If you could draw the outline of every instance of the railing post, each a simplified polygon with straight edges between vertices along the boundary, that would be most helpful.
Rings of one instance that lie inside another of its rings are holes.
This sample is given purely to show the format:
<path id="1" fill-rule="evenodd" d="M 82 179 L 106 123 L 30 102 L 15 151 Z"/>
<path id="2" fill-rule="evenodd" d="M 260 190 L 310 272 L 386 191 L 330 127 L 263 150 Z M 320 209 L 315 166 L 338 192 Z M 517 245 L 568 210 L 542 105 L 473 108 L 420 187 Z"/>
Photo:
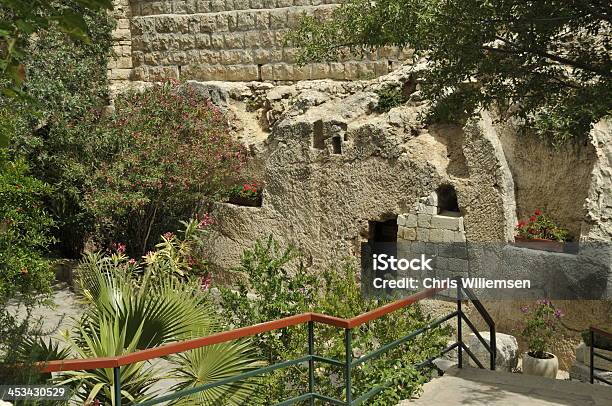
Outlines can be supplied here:
<path id="1" fill-rule="evenodd" d="M 490 369 L 495 372 L 496 366 L 496 332 L 495 325 L 493 324 L 491 325 L 490 326 L 490 347 L 491 351 L 490 356 Z"/>
<path id="2" fill-rule="evenodd" d="M 589 366 L 590 374 L 590 383 L 594 385 L 594 354 L 595 336 L 594 331 L 591 329 L 589 333 L 590 337 L 590 368 Z"/>
<path id="3" fill-rule="evenodd" d="M 121 392 L 120 371 L 120 367 L 114 367 L 113 372 L 113 376 L 114 398 L 114 405 L 112 406 L 121 406 Z"/>
<path id="4" fill-rule="evenodd" d="M 457 327 L 457 340 L 458 344 L 459 344 L 457 348 L 458 352 L 458 368 L 463 368 L 463 350 L 462 345 L 463 347 L 462 330 L 462 312 L 461 299 L 462 297 L 460 281 L 458 281 L 457 294 L 457 313 L 458 311 L 457 318 L 458 322 Z"/>
<path id="5" fill-rule="evenodd" d="M 351 329 L 347 328 L 345 331 L 345 381 L 346 401 L 346 405 L 350 406 L 352 403 L 352 392 L 351 373 L 352 351 L 352 344 Z"/>
<path id="6" fill-rule="evenodd" d="M 309 392 L 311 395 L 309 402 L 310 406 L 314 406 L 314 395 L 313 397 L 315 383 L 314 378 L 314 360 L 312 357 L 314 354 L 314 325 L 313 321 L 308 321 L 308 354 L 310 355 L 309 364 Z"/>

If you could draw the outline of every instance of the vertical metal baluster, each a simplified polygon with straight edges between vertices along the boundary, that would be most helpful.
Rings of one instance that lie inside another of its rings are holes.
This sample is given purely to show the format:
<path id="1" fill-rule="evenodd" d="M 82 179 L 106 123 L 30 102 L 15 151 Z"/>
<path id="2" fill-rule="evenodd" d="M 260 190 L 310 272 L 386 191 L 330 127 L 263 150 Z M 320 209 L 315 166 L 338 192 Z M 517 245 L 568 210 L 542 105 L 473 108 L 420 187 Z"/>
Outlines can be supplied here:
<path id="1" fill-rule="evenodd" d="M 590 333 L 590 369 L 590 383 L 594 385 L 594 353 L 595 335 L 593 330 L 590 330 L 589 335 Z"/>
<path id="2" fill-rule="evenodd" d="M 457 294 L 457 309 L 458 313 L 457 318 L 458 322 L 457 327 L 457 332 L 458 348 L 457 346 L 458 352 L 458 368 L 463 368 L 463 350 L 462 345 L 463 347 L 462 332 L 462 316 L 461 297 L 462 297 L 460 281 L 458 281 Z"/>
<path id="3" fill-rule="evenodd" d="M 114 397 L 114 406 L 121 406 L 121 392 L 120 371 L 120 367 L 114 367 L 113 372 Z"/>
<path id="4" fill-rule="evenodd" d="M 314 325 L 313 321 L 308 321 L 308 353 L 311 357 L 309 360 L 309 392 L 311 395 L 309 402 L 310 406 L 314 405 L 314 389 L 315 384 L 314 375 L 314 360 L 312 357 L 314 354 Z"/>
<path id="5" fill-rule="evenodd" d="M 351 373 L 352 351 L 352 344 L 351 329 L 345 329 L 345 380 L 346 400 L 346 404 L 349 406 L 352 404 L 352 394 Z"/>
<path id="6" fill-rule="evenodd" d="M 490 369 L 495 372 L 496 366 L 496 333 L 495 324 L 491 324 L 490 329 L 490 348 L 491 352 L 490 357 Z"/>

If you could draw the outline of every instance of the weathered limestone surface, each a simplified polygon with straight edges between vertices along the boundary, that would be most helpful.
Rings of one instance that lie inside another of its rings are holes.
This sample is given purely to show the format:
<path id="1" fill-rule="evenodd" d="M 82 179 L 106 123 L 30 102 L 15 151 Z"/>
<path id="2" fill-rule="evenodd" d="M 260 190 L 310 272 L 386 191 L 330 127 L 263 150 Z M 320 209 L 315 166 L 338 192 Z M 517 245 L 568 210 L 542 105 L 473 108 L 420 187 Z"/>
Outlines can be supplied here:
<path id="1" fill-rule="evenodd" d="M 347 82 L 328 80 L 302 81 L 295 84 L 278 86 L 260 82 L 189 82 L 209 96 L 231 115 L 237 135 L 256 153 L 251 178 L 265 183 L 262 207 L 244 207 L 223 203 L 217 204 L 213 213 L 218 223 L 207 249 L 214 263 L 224 268 L 237 264 L 243 250 L 252 246 L 253 240 L 271 235 L 286 243 L 293 243 L 304 253 L 307 265 L 312 265 L 314 270 L 348 259 L 358 265 L 361 243 L 371 238 L 370 221 L 397 220 L 398 240 L 419 241 L 462 239 L 468 244 L 497 242 L 501 246 L 512 240 L 517 211 L 515 190 L 532 182 L 533 173 L 517 169 L 517 155 L 509 146 L 519 144 L 508 131 L 485 114 L 463 127 L 424 127 L 418 118 L 419 112 L 427 106 L 420 100 L 418 87 L 405 105 L 380 114 L 373 110 L 378 98 L 375 92 L 387 83 L 401 84 L 411 80 L 411 67 L 407 66 L 375 80 Z M 549 270 L 539 274 L 537 294 L 557 291 L 562 282 L 571 281 L 577 292 L 586 287 L 573 265 L 584 258 L 569 254 L 544 252 L 507 246 L 497 253 L 514 258 L 515 267 L 499 271 L 505 275 L 520 276 L 542 267 Z M 594 133 L 597 138 L 590 168 L 588 209 L 580 220 L 583 239 L 611 240 L 612 230 L 608 230 L 606 192 L 610 189 L 609 164 L 606 140 L 612 132 L 599 124 Z M 566 323 L 577 330 L 593 325 L 612 325 L 612 309 L 608 302 L 580 301 L 556 301 L 567 312 Z M 519 310 L 526 300 L 489 300 L 484 303 L 498 323 L 498 331 L 517 335 L 524 317 Z M 439 219 L 437 203 L 430 200 L 441 185 L 451 185 L 457 193 L 459 212 L 451 219 Z M 569 370 L 579 335 L 568 331 L 553 350 L 559 357 L 562 368 Z M 581 192 L 566 185 L 583 183 L 583 170 L 576 170 L 576 181 L 559 182 L 561 190 L 548 194 L 548 199 L 578 198 Z M 554 177 L 558 167 L 541 165 L 539 177 Z M 574 166 L 571 155 L 566 155 L 564 166 Z M 606 292 L 605 284 L 598 284 L 597 292 Z M 479 275 L 479 269 L 470 265 L 470 273 Z M 578 153 L 576 166 L 586 159 Z M 591 212 L 596 220 L 590 220 L 586 212 Z M 477 327 L 485 329 L 476 316 Z M 519 339 L 520 351 L 524 350 L 524 343 Z M 564 170 L 570 178 L 573 172 Z"/>

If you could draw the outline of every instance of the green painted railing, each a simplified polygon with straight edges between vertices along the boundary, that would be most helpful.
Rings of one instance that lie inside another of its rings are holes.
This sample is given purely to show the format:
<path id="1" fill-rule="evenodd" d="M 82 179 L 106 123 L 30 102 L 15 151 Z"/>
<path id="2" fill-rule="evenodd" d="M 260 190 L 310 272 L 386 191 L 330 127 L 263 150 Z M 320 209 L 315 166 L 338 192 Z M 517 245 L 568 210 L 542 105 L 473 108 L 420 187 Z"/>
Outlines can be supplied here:
<path id="1" fill-rule="evenodd" d="M 350 319 L 345 319 L 314 313 L 306 313 L 182 342 L 170 344 L 121 356 L 91 359 L 58 360 L 49 362 L 41 368 L 43 372 L 55 372 L 73 370 L 88 370 L 102 368 L 114 368 L 114 406 L 121 406 L 122 398 L 121 393 L 120 370 L 121 366 L 166 356 L 210 345 L 226 342 L 292 326 L 307 324 L 308 332 L 308 354 L 300 358 L 286 361 L 264 367 L 192 388 L 185 389 L 139 403 L 138 406 L 149 406 L 177 399 L 217 387 L 234 383 L 299 364 L 308 364 L 308 392 L 276 404 L 275 406 L 286 406 L 306 401 L 313 406 L 317 400 L 336 405 L 353 406 L 362 404 L 386 388 L 385 384 L 376 386 L 360 396 L 354 397 L 351 372 L 354 368 L 405 344 L 416 337 L 453 319 L 457 318 L 457 342 L 440 351 L 436 356 L 414 366 L 420 368 L 432 364 L 433 360 L 455 349 L 458 351 L 458 368 L 463 366 L 463 350 L 469 355 L 480 368 L 485 368 L 464 343 L 462 335 L 462 320 L 467 324 L 490 354 L 490 369 L 495 370 L 496 353 L 495 324 L 480 302 L 469 289 L 459 288 L 457 295 L 457 310 L 428 324 L 423 327 L 357 358 L 353 358 L 352 331 L 361 325 L 408 306 L 425 298 L 434 296 L 441 289 L 430 289 L 386 305 Z M 344 329 L 344 343 L 345 355 L 343 360 L 330 359 L 316 354 L 314 328 L 316 323 Z M 344 372 L 344 400 L 324 396 L 316 391 L 314 374 L 316 362 L 342 367 Z M 464 299 L 470 299 L 487 324 L 490 330 L 490 345 L 484 340 L 462 309 L 461 304 Z"/>

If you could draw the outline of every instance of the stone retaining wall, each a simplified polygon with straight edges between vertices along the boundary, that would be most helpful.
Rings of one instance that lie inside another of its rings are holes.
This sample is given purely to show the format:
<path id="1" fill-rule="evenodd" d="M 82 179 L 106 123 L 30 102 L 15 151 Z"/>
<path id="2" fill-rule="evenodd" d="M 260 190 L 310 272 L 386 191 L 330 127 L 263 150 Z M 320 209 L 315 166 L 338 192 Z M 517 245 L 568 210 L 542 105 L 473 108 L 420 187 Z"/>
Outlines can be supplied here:
<path id="1" fill-rule="evenodd" d="M 162 1 L 140 0 L 115 0 L 119 25 L 116 34 L 117 40 L 122 41 L 117 60 L 111 67 L 111 80 L 153 81 L 165 78 L 203 80 L 244 81 L 260 80 L 265 81 L 290 81 L 312 79 L 365 79 L 388 73 L 396 62 L 408 58 L 410 54 L 394 48 L 383 49 L 358 57 L 348 58 L 339 62 L 317 63 L 300 66 L 296 65 L 296 49 L 286 45 L 284 38 L 289 29 L 295 26 L 303 14 L 314 15 L 323 19 L 328 18 L 339 0 L 168 0 Z M 129 59 L 127 49 L 129 45 Z"/>

